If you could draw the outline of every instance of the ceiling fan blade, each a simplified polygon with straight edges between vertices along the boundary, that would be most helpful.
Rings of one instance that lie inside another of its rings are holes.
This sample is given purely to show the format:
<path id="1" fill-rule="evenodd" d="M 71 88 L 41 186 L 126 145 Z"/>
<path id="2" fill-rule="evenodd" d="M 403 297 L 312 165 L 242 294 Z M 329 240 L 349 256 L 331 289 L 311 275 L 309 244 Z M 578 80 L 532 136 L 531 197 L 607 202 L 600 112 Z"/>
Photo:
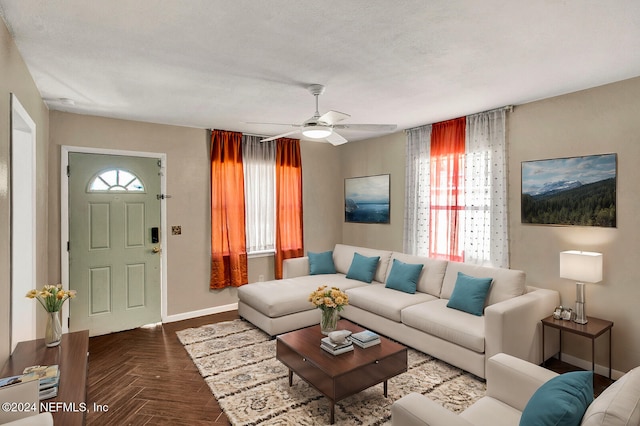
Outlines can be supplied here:
<path id="1" fill-rule="evenodd" d="M 393 131 L 397 129 L 397 125 L 393 124 L 341 124 L 332 126 L 337 129 L 344 129 L 360 131 Z"/>
<path id="2" fill-rule="evenodd" d="M 320 117 L 319 116 L 318 121 L 324 122 L 331 125 L 338 122 L 350 117 L 350 116 L 351 115 L 336 111 L 328 111 L 328 112 L 324 114 Z"/>
<path id="3" fill-rule="evenodd" d="M 287 136 L 294 134 L 299 132 L 301 130 L 293 130 L 295 131 L 288 132 L 271 137 L 261 139 L 261 142 L 265 142 L 274 140 Z"/>
<path id="4" fill-rule="evenodd" d="M 330 135 L 325 138 L 330 143 L 335 146 L 343 144 L 349 141 L 346 139 L 337 133 L 333 131 Z"/>

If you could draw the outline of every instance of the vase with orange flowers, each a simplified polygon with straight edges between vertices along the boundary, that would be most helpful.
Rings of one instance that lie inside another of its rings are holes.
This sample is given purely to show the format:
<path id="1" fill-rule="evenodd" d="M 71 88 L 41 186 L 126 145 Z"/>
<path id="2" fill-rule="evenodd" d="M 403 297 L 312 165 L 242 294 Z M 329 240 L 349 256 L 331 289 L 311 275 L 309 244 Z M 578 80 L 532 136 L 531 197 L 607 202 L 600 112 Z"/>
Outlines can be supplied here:
<path id="1" fill-rule="evenodd" d="M 328 288 L 325 286 L 321 286 L 315 291 L 311 293 L 308 299 L 311 303 L 322 311 L 320 324 L 322 333 L 326 335 L 337 328 L 337 324 L 339 317 L 338 313 L 348 304 L 348 298 L 347 294 L 336 287 Z"/>

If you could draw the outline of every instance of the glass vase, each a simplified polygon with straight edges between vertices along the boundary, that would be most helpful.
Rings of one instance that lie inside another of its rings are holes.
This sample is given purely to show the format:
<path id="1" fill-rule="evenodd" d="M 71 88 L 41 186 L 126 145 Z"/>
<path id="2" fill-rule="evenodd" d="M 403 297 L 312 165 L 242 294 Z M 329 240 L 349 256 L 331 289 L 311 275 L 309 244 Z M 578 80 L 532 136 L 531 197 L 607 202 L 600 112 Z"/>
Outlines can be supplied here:
<path id="1" fill-rule="evenodd" d="M 327 335 L 331 332 L 336 330 L 339 317 L 338 310 L 336 309 L 326 309 L 321 311 L 322 315 L 321 316 L 321 320 L 320 325 L 322 334 Z"/>
<path id="2" fill-rule="evenodd" d="M 54 347 L 59 345 L 61 341 L 62 335 L 62 328 L 60 320 L 59 312 L 47 312 L 47 322 L 45 332 L 45 343 L 47 347 Z"/>

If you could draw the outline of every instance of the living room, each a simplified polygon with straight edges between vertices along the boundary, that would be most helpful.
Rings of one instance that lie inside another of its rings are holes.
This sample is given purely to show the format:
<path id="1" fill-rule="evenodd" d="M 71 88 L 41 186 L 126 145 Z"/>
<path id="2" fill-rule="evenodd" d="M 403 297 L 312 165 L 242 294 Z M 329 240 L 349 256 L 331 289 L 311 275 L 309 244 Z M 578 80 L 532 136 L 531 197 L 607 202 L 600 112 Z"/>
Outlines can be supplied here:
<path id="1" fill-rule="evenodd" d="M 640 71 L 631 49 L 625 53 L 635 66 L 636 75 L 623 75 L 599 86 L 548 96 L 542 92 L 537 100 L 518 104 L 507 114 L 509 239 L 510 268 L 526 271 L 528 285 L 560 291 L 562 305 L 574 306 L 576 283 L 559 277 L 559 252 L 572 249 L 601 252 L 604 256 L 604 280 L 587 288 L 588 314 L 614 322 L 612 362 L 615 377 L 640 364 L 640 315 L 635 305 L 640 296 L 634 277 L 635 254 L 640 248 L 636 209 L 640 207 L 640 194 L 634 189 L 640 178 L 640 172 L 635 165 L 640 157 L 640 146 L 635 139 L 640 132 Z M 209 291 L 210 251 L 208 132 L 206 128 L 187 127 L 68 112 L 47 106 L 6 24 L 0 26 L 0 65 L 2 100 L 0 114 L 3 129 L 10 128 L 9 93 L 16 94 L 37 125 L 37 180 L 36 207 L 37 268 L 36 283 L 60 283 L 62 272 L 60 193 L 61 146 L 69 146 L 166 153 L 167 163 L 167 224 L 182 227 L 182 235 L 166 235 L 166 322 L 232 310 L 238 301 L 235 288 Z M 306 252 L 329 250 L 337 243 L 402 251 L 406 135 L 400 131 L 392 134 L 348 143 L 339 147 L 302 140 L 301 148 L 303 166 L 304 242 Z M 542 226 L 522 224 L 520 214 L 522 161 L 617 153 L 617 224 L 616 228 Z M 391 221 L 385 225 L 344 223 L 344 178 L 390 173 Z M 5 183 L 0 195 L 0 269 L 2 273 L 0 291 L 9 294 L 10 213 L 7 189 L 10 137 L 7 129 L 0 134 L 0 181 Z M 581 339 L 567 335 L 564 346 L 567 359 L 583 367 L 590 364 L 590 346 Z M 249 259 L 249 282 L 273 278 L 273 257 Z M 1 298 L 0 310 L 5 319 L 0 326 L 0 365 L 9 357 L 9 299 Z M 598 345 L 595 362 L 602 368 L 608 363 L 607 345 Z M 637 23 L 638 10 L 636 6 L 626 11 Z M 37 335 L 44 334 L 44 321 L 39 321 Z M 303 101 L 310 101 L 304 90 L 297 88 Z M 572 72 L 578 77 L 584 70 L 576 69 Z M 459 116 L 480 111 L 464 111 Z M 236 117 L 239 122 L 252 117 Z"/>

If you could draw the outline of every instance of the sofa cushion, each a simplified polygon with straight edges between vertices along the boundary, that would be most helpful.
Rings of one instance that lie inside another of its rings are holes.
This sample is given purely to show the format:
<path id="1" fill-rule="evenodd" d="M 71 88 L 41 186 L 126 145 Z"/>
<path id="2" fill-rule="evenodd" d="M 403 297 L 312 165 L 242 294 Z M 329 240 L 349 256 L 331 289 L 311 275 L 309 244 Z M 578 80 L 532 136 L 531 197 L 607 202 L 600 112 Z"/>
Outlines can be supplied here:
<path id="1" fill-rule="evenodd" d="M 238 299 L 266 316 L 274 318 L 316 308 L 308 301 L 308 296 L 320 286 L 324 285 L 337 287 L 344 291 L 350 288 L 368 285 L 360 281 L 346 279 L 341 273 L 332 275 L 310 275 L 288 279 L 260 282 L 244 285 L 238 288 Z"/>
<path id="2" fill-rule="evenodd" d="M 362 281 L 367 283 L 371 283 L 377 270 L 380 257 L 379 256 L 367 257 L 355 252 L 352 263 L 346 276 L 347 278 Z"/>
<path id="3" fill-rule="evenodd" d="M 401 311 L 401 321 L 406 325 L 479 353 L 485 353 L 485 343 L 484 318 L 446 307 L 448 301 L 444 299 L 434 299 L 434 300 L 407 307 Z"/>
<path id="4" fill-rule="evenodd" d="M 521 411 L 518 410 L 499 400 L 489 397 L 483 397 L 459 414 L 460 417 L 466 420 L 473 426 L 512 426 L 518 424 L 521 416 Z"/>
<path id="5" fill-rule="evenodd" d="M 401 311 L 408 306 L 430 300 L 437 300 L 434 296 L 418 292 L 414 294 L 410 294 L 386 288 L 384 284 L 376 283 L 353 288 L 346 291 L 349 297 L 349 304 L 372 313 L 397 322 L 401 321 Z"/>
<path id="6" fill-rule="evenodd" d="M 417 284 L 420 274 L 423 268 L 423 264 L 411 264 L 402 262 L 393 258 L 391 270 L 387 277 L 386 287 L 412 294 L 416 293 Z"/>
<path id="7" fill-rule="evenodd" d="M 430 294 L 439 298 L 442 287 L 443 280 L 447 266 L 447 261 L 439 259 L 433 259 L 428 257 L 411 255 L 395 252 L 393 252 L 391 257 L 392 261 L 396 259 L 405 263 L 416 264 L 424 264 L 417 284 L 417 291 Z"/>
<path id="8" fill-rule="evenodd" d="M 501 268 L 484 267 L 458 262 L 449 262 L 447 266 L 440 297 L 446 299 L 450 298 L 456 283 L 458 272 L 462 272 L 467 275 L 471 276 L 492 278 L 493 282 L 489 291 L 485 305 L 487 306 L 522 295 L 526 292 L 525 281 L 526 277 L 524 271 Z"/>
<path id="9" fill-rule="evenodd" d="M 392 252 L 390 251 L 380 250 L 346 245 L 342 244 L 336 244 L 333 251 L 334 264 L 336 268 L 337 273 L 347 274 L 351 265 L 355 252 L 367 257 L 379 256 L 380 258 L 377 270 L 374 276 L 374 280 L 380 282 L 385 282 L 386 275 Z"/>
<path id="10" fill-rule="evenodd" d="M 333 260 L 333 251 L 326 251 L 319 253 L 308 252 L 310 275 L 329 274 L 335 274 L 336 272 L 335 266 Z"/>
<path id="11" fill-rule="evenodd" d="M 455 287 L 447 304 L 447 307 L 455 309 L 478 316 L 483 315 L 484 306 L 487 295 L 492 282 L 492 278 L 484 278 L 472 277 L 458 271 L 458 276 Z"/>
<path id="12" fill-rule="evenodd" d="M 636 367 L 627 373 L 601 393 L 599 397 L 588 407 L 583 417 L 581 425 L 585 426 L 597 426 L 606 424 L 611 426 L 634 425 L 640 424 L 640 367 Z"/>
<path id="13" fill-rule="evenodd" d="M 525 426 L 535 425 L 546 426 L 564 425 L 569 426 L 578 426 L 588 406 L 593 400 L 593 371 L 575 371 L 556 376 L 545 383 L 533 394 L 522 413 L 520 425 Z"/>

